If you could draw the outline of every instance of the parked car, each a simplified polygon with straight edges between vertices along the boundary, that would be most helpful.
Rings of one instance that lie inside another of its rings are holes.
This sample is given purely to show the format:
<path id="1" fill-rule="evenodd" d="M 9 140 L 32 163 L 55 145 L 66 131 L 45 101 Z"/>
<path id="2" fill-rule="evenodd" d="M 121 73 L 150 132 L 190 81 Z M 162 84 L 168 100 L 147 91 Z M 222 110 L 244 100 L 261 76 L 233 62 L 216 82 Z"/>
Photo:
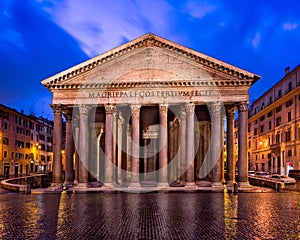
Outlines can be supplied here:
<path id="1" fill-rule="evenodd" d="M 269 172 L 268 172 L 258 171 L 260 172 L 255 172 L 255 175 L 253 176 L 258 177 L 265 178 L 269 178 L 270 175 Z"/>
<path id="2" fill-rule="evenodd" d="M 288 176 L 292 178 L 299 179 L 300 179 L 300 170 L 289 170 Z"/>
<path id="3" fill-rule="evenodd" d="M 250 176 L 255 176 L 255 171 L 249 171 L 248 174 Z"/>
<path id="4" fill-rule="evenodd" d="M 272 174 L 270 177 L 271 181 L 272 180 L 283 182 L 286 184 L 295 184 L 296 182 L 297 181 L 293 178 L 289 177 L 286 175 Z"/>

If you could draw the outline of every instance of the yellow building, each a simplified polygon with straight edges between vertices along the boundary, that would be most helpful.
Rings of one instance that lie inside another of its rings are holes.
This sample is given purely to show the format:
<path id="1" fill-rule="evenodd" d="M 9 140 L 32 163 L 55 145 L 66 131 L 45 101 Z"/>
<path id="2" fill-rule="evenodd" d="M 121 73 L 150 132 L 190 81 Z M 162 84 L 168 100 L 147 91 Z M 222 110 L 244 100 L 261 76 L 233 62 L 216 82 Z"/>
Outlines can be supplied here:
<path id="1" fill-rule="evenodd" d="M 285 70 L 285 76 L 252 104 L 249 111 L 248 130 L 248 146 L 249 170 L 268 171 L 275 173 L 287 174 L 290 169 L 300 169 L 300 64 L 296 68 L 291 71 L 289 66 Z"/>
<path id="2" fill-rule="evenodd" d="M 33 172 L 50 171 L 52 167 L 53 122 L 41 117 L 36 117 L 32 115 L 28 116 L 15 110 L 0 104 L 0 177 L 12 175 L 25 174 Z"/>

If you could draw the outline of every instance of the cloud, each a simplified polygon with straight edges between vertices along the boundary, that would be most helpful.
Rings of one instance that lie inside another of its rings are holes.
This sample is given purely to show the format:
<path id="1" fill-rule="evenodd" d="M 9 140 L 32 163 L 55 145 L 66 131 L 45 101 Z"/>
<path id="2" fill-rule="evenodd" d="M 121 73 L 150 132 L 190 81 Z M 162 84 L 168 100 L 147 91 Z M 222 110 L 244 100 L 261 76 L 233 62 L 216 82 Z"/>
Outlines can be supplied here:
<path id="1" fill-rule="evenodd" d="M 284 23 L 282 27 L 283 29 L 284 30 L 291 31 L 298 28 L 298 24 L 296 23 L 287 22 L 285 23 Z"/>
<path id="2" fill-rule="evenodd" d="M 251 45 L 252 45 L 254 49 L 257 49 L 259 47 L 261 40 L 261 33 L 259 32 L 257 32 L 253 38 L 249 40 Z"/>
<path id="3" fill-rule="evenodd" d="M 117 46 L 124 42 L 124 39 L 134 39 L 150 31 L 157 34 L 163 33 L 168 31 L 170 21 L 168 15 L 171 7 L 165 0 L 141 1 L 125 1 L 121 0 L 107 1 L 103 4 L 98 4 L 102 2 L 98 0 L 96 5 L 94 0 L 86 0 L 83 5 L 81 0 L 69 0 L 63 1 L 53 0 L 51 5 L 48 4 L 43 7 L 52 17 L 54 21 L 78 41 L 83 51 L 90 56 L 94 56 Z"/>
<path id="4" fill-rule="evenodd" d="M 191 16 L 195 18 L 200 19 L 204 17 L 208 14 L 214 11 L 217 7 L 217 6 L 207 2 L 201 1 L 200 2 L 198 1 L 191 0 L 186 3 L 184 10 L 186 12 Z"/>

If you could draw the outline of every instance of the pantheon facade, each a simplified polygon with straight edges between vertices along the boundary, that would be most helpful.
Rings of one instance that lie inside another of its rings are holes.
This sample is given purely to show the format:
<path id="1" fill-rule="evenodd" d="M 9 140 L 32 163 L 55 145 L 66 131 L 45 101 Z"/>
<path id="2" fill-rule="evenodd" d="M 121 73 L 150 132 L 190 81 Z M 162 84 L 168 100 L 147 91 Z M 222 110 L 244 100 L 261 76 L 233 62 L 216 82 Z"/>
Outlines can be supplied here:
<path id="1" fill-rule="evenodd" d="M 231 185 L 236 182 L 235 173 L 238 168 L 238 186 L 248 186 L 248 168 L 247 145 L 249 87 L 261 77 L 153 34 L 147 34 L 75 66 L 42 81 L 42 84 L 52 92 L 53 98 L 51 106 L 54 112 L 53 177 L 52 187 L 70 186 L 74 185 L 78 188 L 87 188 L 96 183 L 103 187 L 115 188 L 120 187 L 131 189 L 150 186 L 160 187 L 175 186 L 194 188 L 201 186 L 224 187 L 224 183 Z M 234 162 L 234 118 L 237 112 L 238 118 L 238 161 Z M 62 119 L 66 120 L 65 163 L 62 167 Z M 226 136 L 226 161 L 224 161 L 224 140 Z M 227 173 L 225 178 L 225 168 Z"/>

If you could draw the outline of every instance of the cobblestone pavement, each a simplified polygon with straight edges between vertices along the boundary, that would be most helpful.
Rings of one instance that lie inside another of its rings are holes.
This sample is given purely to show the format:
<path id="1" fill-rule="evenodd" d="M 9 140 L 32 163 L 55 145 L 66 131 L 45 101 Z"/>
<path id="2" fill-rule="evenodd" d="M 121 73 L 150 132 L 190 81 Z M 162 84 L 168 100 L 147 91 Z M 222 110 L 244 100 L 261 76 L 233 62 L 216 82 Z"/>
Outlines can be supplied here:
<path id="1" fill-rule="evenodd" d="M 133 239 L 256 239 L 300 239 L 300 193 L 295 192 L 287 193 L 240 193 L 236 195 L 225 193 L 164 193 L 130 194 L 121 193 L 115 194 L 65 194 L 33 194 L 29 195 L 10 193 L 0 195 L 0 236 L 4 239 Z"/>

